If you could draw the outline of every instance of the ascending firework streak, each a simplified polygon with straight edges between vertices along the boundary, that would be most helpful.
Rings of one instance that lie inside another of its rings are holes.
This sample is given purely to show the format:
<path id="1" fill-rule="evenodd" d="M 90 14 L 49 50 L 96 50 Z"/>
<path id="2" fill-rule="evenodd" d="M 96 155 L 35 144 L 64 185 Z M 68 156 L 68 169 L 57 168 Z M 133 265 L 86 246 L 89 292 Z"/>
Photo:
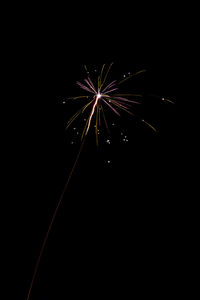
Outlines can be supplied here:
<path id="1" fill-rule="evenodd" d="M 105 64 L 102 66 L 101 71 L 97 79 L 97 84 L 96 86 L 89 76 L 84 81 L 84 83 L 78 82 L 77 83 L 80 88 L 89 93 L 89 95 L 85 95 L 74 97 L 68 99 L 74 100 L 84 98 L 90 101 L 82 107 L 69 121 L 66 128 L 68 128 L 78 116 L 91 106 L 91 109 L 81 136 L 82 141 L 81 146 L 64 188 L 52 217 L 39 254 L 35 267 L 32 278 L 29 288 L 27 296 L 27 300 L 29 300 L 35 279 L 44 249 L 57 214 L 59 208 L 64 196 L 73 173 L 78 161 L 79 157 L 84 145 L 85 139 L 90 129 L 92 120 L 96 112 L 96 142 L 98 145 L 98 129 L 101 124 L 101 120 L 102 116 L 107 129 L 108 125 L 105 116 L 103 108 L 104 104 L 108 106 L 116 115 L 120 116 L 119 110 L 125 111 L 135 117 L 136 117 L 130 110 L 131 104 L 139 104 L 139 102 L 126 97 L 136 98 L 143 97 L 139 94 L 126 94 L 116 93 L 119 89 L 120 85 L 129 79 L 146 71 L 142 70 L 129 76 L 118 82 L 114 80 L 110 82 L 107 82 L 107 78 L 111 68 L 113 64 L 111 63 L 105 72 Z M 151 124 L 143 119 L 139 119 L 147 125 L 154 131 L 157 131 Z M 162 100 L 174 103 L 171 100 L 162 98 Z M 88 68 L 85 66 L 86 72 Z"/>

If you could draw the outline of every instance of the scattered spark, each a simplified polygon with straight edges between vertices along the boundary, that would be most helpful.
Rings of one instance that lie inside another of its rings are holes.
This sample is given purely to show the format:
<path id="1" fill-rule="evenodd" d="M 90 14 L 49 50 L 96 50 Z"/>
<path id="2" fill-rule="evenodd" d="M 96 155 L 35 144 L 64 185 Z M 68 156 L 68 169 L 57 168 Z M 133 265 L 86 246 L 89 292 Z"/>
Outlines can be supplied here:
<path id="1" fill-rule="evenodd" d="M 107 144 L 111 144 L 111 142 L 108 138 L 106 141 Z"/>
<path id="2" fill-rule="evenodd" d="M 128 142 L 128 139 L 127 138 L 123 138 L 122 142 L 123 141 L 124 142 Z"/>

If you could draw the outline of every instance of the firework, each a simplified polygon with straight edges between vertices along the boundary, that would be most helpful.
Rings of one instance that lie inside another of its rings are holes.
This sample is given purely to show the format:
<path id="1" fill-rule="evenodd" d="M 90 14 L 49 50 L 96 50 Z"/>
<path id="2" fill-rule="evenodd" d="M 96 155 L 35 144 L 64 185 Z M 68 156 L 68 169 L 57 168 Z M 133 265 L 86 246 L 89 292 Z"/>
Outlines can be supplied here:
<path id="1" fill-rule="evenodd" d="M 46 234 L 42 244 L 40 252 L 36 263 L 26 299 L 29 300 L 34 282 L 45 247 L 59 208 L 61 204 L 73 173 L 84 145 L 85 139 L 91 127 L 92 120 L 95 119 L 95 124 L 96 142 L 98 146 L 98 136 L 99 128 L 103 122 L 108 130 L 108 123 L 104 111 L 105 106 L 109 108 L 115 115 L 120 116 L 122 110 L 137 118 L 144 123 L 154 131 L 156 131 L 155 127 L 145 120 L 136 116 L 131 110 L 131 106 L 140 104 L 139 99 L 143 96 L 139 94 L 120 93 L 120 87 L 124 82 L 133 77 L 145 72 L 145 70 L 141 70 L 133 74 L 131 74 L 118 81 L 116 79 L 109 81 L 108 79 L 111 68 L 113 64 L 111 63 L 106 70 L 105 63 L 102 67 L 100 72 L 95 81 L 89 76 L 82 82 L 77 81 L 78 86 L 88 94 L 67 98 L 73 100 L 81 99 L 86 102 L 71 118 L 68 122 L 66 128 L 68 128 L 81 114 L 87 110 L 89 110 L 88 116 L 81 136 L 82 142 L 76 158 L 61 195 L 58 201 Z M 162 100 L 173 103 L 169 98 L 160 98 Z M 123 139 L 127 142 L 126 135 Z M 106 143 L 111 143 L 108 139 Z M 85 69 L 88 74 L 86 65 Z"/>
<path id="2" fill-rule="evenodd" d="M 108 129 L 108 123 L 104 111 L 104 106 L 106 106 L 115 114 L 119 116 L 121 110 L 126 112 L 130 114 L 135 117 L 138 117 L 130 110 L 133 105 L 141 104 L 138 100 L 143 95 L 139 94 L 124 94 L 120 93 L 120 85 L 129 79 L 140 74 L 145 72 L 147 70 L 142 70 L 130 75 L 119 81 L 115 80 L 109 81 L 108 78 L 113 63 L 111 63 L 106 70 L 105 64 L 103 65 L 99 74 L 94 82 L 89 75 L 84 80 L 84 82 L 77 81 L 77 85 L 83 90 L 88 94 L 67 98 L 71 100 L 83 99 L 87 101 L 80 110 L 75 113 L 68 122 L 66 128 L 68 129 L 71 124 L 86 110 L 90 109 L 86 123 L 83 130 L 81 138 L 87 135 L 91 126 L 92 119 L 95 118 L 95 122 L 96 142 L 98 146 L 98 132 L 103 120 L 103 121 Z M 143 119 L 139 119 L 147 125 L 153 130 L 156 131 L 155 127 L 148 122 Z M 87 67 L 85 65 L 85 70 L 87 71 Z"/>

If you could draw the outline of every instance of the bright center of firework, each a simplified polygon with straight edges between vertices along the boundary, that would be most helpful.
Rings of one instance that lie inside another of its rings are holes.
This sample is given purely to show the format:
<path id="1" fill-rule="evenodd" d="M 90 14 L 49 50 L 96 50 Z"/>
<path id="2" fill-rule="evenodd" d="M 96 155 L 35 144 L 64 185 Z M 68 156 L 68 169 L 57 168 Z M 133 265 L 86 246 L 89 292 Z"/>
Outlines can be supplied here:
<path id="1" fill-rule="evenodd" d="M 101 94 L 99 92 L 97 95 L 97 99 L 101 98 Z"/>

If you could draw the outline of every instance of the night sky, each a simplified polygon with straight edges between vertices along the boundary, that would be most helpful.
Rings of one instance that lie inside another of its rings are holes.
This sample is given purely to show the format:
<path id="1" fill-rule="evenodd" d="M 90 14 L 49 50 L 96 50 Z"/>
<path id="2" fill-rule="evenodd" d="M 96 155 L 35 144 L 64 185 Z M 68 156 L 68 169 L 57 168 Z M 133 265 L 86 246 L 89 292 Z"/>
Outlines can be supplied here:
<path id="1" fill-rule="evenodd" d="M 146 72 L 124 84 L 123 88 L 126 93 L 139 92 L 144 94 L 140 106 L 133 106 L 133 112 L 147 120 L 158 129 L 156 133 L 124 112 L 120 118 L 108 111 L 108 121 L 111 131 L 111 135 L 106 134 L 106 127 L 101 128 L 99 147 L 96 147 L 93 124 L 59 211 L 45 250 L 32 292 L 31 300 L 66 299 L 75 299 L 81 296 L 97 300 L 98 296 L 111 298 L 117 295 L 122 299 L 127 299 L 129 293 L 133 296 L 138 292 L 142 295 L 166 295 L 175 286 L 177 270 L 180 266 L 180 243 L 183 233 L 181 208 L 184 204 L 179 194 L 180 187 L 182 134 L 180 124 L 180 103 L 178 79 L 180 72 L 179 43 L 173 23 L 163 24 L 162 17 L 155 14 L 144 21 L 142 15 L 132 22 L 129 15 L 120 19 L 111 17 L 108 25 L 99 23 L 96 29 L 97 34 L 87 34 L 89 23 L 82 22 L 80 28 L 71 28 L 68 23 L 65 34 L 60 32 L 47 42 L 41 36 L 37 44 L 32 44 L 30 54 L 25 54 L 24 71 L 25 83 L 22 94 L 24 115 L 21 111 L 16 136 L 16 167 L 14 173 L 20 183 L 16 187 L 16 192 L 22 196 L 12 204 L 15 217 L 13 232 L 13 248 L 16 255 L 13 277 L 17 278 L 16 299 L 25 299 L 38 253 L 52 215 L 80 146 L 80 133 L 85 122 L 81 116 L 67 132 L 65 126 L 70 117 L 82 105 L 78 101 L 74 103 L 66 101 L 67 97 L 77 95 L 82 92 L 74 83 L 85 78 L 83 64 L 98 71 L 102 64 L 115 62 L 109 76 L 111 80 L 122 78 L 124 74 L 146 69 Z M 162 102 L 161 97 L 170 97 L 176 104 Z"/>

